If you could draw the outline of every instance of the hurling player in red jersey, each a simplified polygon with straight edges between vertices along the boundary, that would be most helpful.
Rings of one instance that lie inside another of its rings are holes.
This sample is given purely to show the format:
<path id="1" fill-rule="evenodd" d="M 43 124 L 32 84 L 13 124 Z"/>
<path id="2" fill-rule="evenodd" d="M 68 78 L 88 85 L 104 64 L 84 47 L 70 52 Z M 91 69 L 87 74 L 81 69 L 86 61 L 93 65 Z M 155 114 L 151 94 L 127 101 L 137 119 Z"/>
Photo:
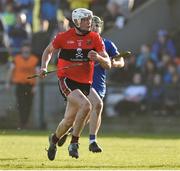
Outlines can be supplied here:
<path id="1" fill-rule="evenodd" d="M 106 70 L 97 62 L 94 66 L 94 70 L 93 83 L 90 90 L 88 97 L 92 105 L 92 109 L 90 113 L 89 117 L 87 117 L 87 123 L 89 123 L 89 151 L 93 152 L 94 153 L 102 152 L 102 148 L 98 145 L 97 139 L 97 135 L 101 124 L 101 116 L 103 108 L 103 99 L 106 93 Z M 103 38 L 105 45 L 107 53 L 108 53 L 111 60 L 111 68 L 116 67 L 114 68 L 119 68 L 124 67 L 125 62 L 123 57 L 122 57 L 118 59 L 114 59 L 112 58 L 119 54 L 117 48 L 113 42 L 109 40 Z M 92 23 L 92 31 L 96 32 L 100 35 L 103 27 L 103 21 L 97 16 L 93 16 Z M 66 141 L 68 135 L 70 135 L 73 129 L 72 127 L 64 136 L 60 138 L 58 142 L 58 146 L 62 146 Z"/>
<path id="2" fill-rule="evenodd" d="M 42 61 L 40 73 L 40 77 L 43 78 L 45 77 L 45 73 L 53 52 L 60 49 L 58 63 L 58 68 L 61 68 L 75 64 L 80 64 L 75 67 L 70 67 L 67 69 L 58 71 L 57 74 L 59 81 L 59 88 L 61 93 L 67 101 L 66 109 L 63 120 L 59 124 L 54 134 L 49 136 L 49 141 L 48 156 L 49 160 L 54 160 L 57 150 L 56 145 L 59 139 L 73 126 L 72 138 L 68 150 L 70 156 L 77 158 L 79 157 L 78 150 L 79 147 L 78 142 L 80 135 L 85 124 L 85 120 L 92 108 L 92 106 L 87 96 L 89 93 L 93 78 L 94 64 L 95 61 L 99 62 L 102 67 L 106 69 L 111 69 L 111 62 L 108 55 L 105 50 L 104 44 L 100 36 L 96 33 L 91 31 L 91 24 L 93 15 L 91 11 L 84 8 L 77 8 L 72 13 L 72 20 L 75 27 L 65 32 L 58 34 L 54 39 L 47 47 L 44 51 L 42 58 Z"/>

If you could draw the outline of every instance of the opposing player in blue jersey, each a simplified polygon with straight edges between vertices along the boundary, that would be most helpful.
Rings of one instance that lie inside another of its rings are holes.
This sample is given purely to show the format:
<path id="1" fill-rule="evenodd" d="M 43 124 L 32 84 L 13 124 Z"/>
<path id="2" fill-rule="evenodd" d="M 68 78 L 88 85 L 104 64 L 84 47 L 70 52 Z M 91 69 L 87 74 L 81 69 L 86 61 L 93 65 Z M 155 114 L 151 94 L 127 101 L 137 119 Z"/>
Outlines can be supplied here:
<path id="1" fill-rule="evenodd" d="M 89 151 L 96 152 L 102 152 L 102 149 L 97 143 L 96 137 L 100 127 L 101 123 L 101 116 L 103 108 L 103 99 L 106 93 L 106 70 L 102 68 L 98 62 L 96 63 L 95 64 L 94 71 L 94 75 L 92 87 L 90 90 L 90 93 L 88 97 L 92 105 L 92 110 L 90 114 L 87 118 L 87 124 L 89 121 L 89 143 L 90 141 L 89 147 Z M 105 39 L 103 39 L 105 46 L 107 52 L 111 59 L 112 67 L 118 67 L 120 68 L 124 66 L 124 58 L 122 57 L 117 60 L 112 58 L 120 54 L 119 53 L 117 49 L 117 48 L 113 42 L 109 40 Z M 102 30 L 103 26 L 103 21 L 97 16 L 93 16 L 92 25 L 92 31 L 96 32 L 100 34 Z M 66 140 L 67 137 L 69 132 L 66 134 L 59 140 L 58 145 L 62 146 Z"/>
<path id="2" fill-rule="evenodd" d="M 102 101 L 106 93 L 106 70 L 102 68 L 99 64 L 100 63 L 96 63 L 95 66 L 94 71 L 93 82 L 91 90 L 89 96 L 89 98 L 92 104 L 93 108 L 93 110 L 91 114 L 90 115 L 89 124 L 89 128 L 90 135 L 89 137 L 90 141 L 89 150 L 93 152 L 101 152 L 102 150 L 100 146 L 98 146 L 96 138 L 97 134 L 101 124 L 101 115 L 103 107 L 103 101 Z M 112 58 L 118 55 L 119 55 L 118 49 L 112 41 L 103 38 L 103 40 L 105 45 L 106 51 L 111 59 L 112 65 L 110 66 L 114 67 L 118 67 L 120 68 L 124 66 L 124 58 L 122 57 L 116 61 L 117 60 Z M 103 26 L 103 22 L 98 16 L 94 16 L 93 18 L 92 25 L 92 31 L 96 32 L 100 34 L 102 34 L 101 33 Z M 98 93 L 99 97 L 96 97 L 96 95 L 95 91 Z"/>

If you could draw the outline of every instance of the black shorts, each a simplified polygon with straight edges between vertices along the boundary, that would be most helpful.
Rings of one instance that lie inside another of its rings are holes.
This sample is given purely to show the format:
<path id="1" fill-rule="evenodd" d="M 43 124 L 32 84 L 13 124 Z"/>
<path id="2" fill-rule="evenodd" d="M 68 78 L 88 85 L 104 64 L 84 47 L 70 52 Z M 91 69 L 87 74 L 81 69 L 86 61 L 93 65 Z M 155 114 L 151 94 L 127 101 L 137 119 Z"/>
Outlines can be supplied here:
<path id="1" fill-rule="evenodd" d="M 86 84 L 77 82 L 70 79 L 66 77 L 62 77 L 61 79 L 60 77 L 58 81 L 59 89 L 62 95 L 65 99 L 66 100 L 68 95 L 71 94 L 69 93 L 76 89 L 78 89 L 86 96 L 88 96 L 90 92 L 91 84 Z"/>

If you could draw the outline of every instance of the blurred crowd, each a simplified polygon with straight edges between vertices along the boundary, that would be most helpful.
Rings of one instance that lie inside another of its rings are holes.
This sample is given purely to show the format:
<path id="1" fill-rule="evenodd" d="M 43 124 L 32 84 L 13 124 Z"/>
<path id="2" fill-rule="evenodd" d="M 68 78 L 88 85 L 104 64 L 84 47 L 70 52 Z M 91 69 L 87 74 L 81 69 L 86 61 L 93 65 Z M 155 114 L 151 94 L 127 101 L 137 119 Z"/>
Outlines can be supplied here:
<path id="1" fill-rule="evenodd" d="M 71 25 L 71 13 L 73 9 L 81 7 L 88 8 L 92 10 L 97 15 L 103 18 L 104 22 L 104 32 L 113 27 L 117 27 L 121 29 L 127 21 L 129 16 L 130 12 L 135 9 L 143 3 L 144 3 L 144 0 L 83 0 L 37 0 L 39 1 L 31 0 L 1 0 L 0 3 L 0 63 L 1 67 L 0 68 L 2 73 L 6 70 L 5 68 L 10 61 L 12 61 L 15 56 L 19 54 L 24 43 L 30 43 L 31 47 L 31 53 L 38 58 L 38 66 L 41 62 L 41 57 L 44 50 L 47 45 L 57 32 L 66 31 Z M 1 81 L 4 77 L 4 74 L 0 74 Z M 56 63 L 56 60 L 53 60 L 52 63 Z"/>
<path id="2" fill-rule="evenodd" d="M 44 49 L 52 38 L 57 32 L 66 30 L 69 25 L 69 19 L 71 19 L 71 13 L 73 9 L 81 7 L 92 9 L 94 13 L 104 19 L 104 30 L 108 30 L 114 26 L 122 28 L 128 18 L 130 11 L 134 9 L 144 1 L 138 0 L 134 2 L 134 0 L 41 0 L 37 1 L 33 0 L 1 0 L 0 3 L 0 53 L 4 54 L 0 59 L 0 64 L 7 62 L 7 48 L 10 56 L 14 56 L 20 52 L 21 45 L 25 41 L 31 42 L 32 46 L 32 50 L 35 55 L 40 58 Z M 38 24 L 38 31 L 34 29 Z M 37 12 L 37 16 L 33 15 Z"/>
<path id="3" fill-rule="evenodd" d="M 136 112 L 140 113 L 144 110 L 149 110 L 159 114 L 175 114 L 180 112 L 179 101 L 180 103 L 180 95 L 179 91 L 180 85 L 180 58 L 176 52 L 177 50 L 172 39 L 169 34 L 165 29 L 157 30 L 157 38 L 152 45 L 147 44 L 143 44 L 140 48 L 139 53 L 127 59 L 125 68 L 118 70 L 114 70 L 110 75 L 110 80 L 114 82 L 119 82 L 128 86 L 124 89 L 122 93 L 122 97 L 116 105 L 116 110 L 120 113 L 127 113 L 130 109 L 132 112 Z"/>

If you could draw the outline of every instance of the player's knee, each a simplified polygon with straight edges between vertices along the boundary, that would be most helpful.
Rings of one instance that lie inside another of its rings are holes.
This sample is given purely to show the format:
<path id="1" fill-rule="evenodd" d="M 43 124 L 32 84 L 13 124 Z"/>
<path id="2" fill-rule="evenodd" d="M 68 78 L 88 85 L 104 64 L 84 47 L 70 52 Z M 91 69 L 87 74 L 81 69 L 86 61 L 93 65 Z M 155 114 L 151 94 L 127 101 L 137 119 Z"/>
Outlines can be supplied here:
<path id="1" fill-rule="evenodd" d="M 103 107 L 103 102 L 102 101 L 98 101 L 95 106 L 95 109 L 98 114 L 100 111 L 102 111 Z"/>
<path id="2" fill-rule="evenodd" d="M 86 124 L 88 124 L 90 119 L 90 115 L 91 113 L 90 111 L 87 115 L 85 121 L 86 119 Z"/>

